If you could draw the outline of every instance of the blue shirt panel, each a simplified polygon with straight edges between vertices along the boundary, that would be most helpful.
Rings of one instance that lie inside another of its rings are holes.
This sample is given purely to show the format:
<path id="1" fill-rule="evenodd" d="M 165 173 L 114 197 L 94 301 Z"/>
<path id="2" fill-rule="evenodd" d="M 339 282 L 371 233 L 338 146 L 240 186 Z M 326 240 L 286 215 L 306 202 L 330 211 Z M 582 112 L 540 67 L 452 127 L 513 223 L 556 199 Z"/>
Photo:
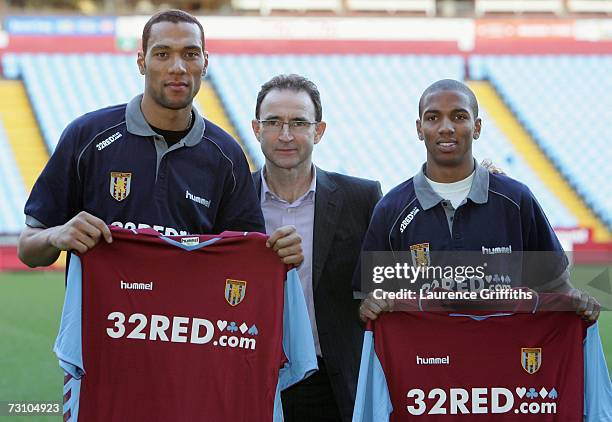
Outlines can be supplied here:
<path id="1" fill-rule="evenodd" d="M 283 349 L 288 361 L 280 370 L 277 388 L 275 396 L 274 415 L 274 422 L 282 422 L 283 418 L 280 392 L 309 376 L 318 369 L 314 340 L 306 303 L 298 274 L 296 269 L 292 269 L 287 274 L 284 296 L 283 327 Z"/>

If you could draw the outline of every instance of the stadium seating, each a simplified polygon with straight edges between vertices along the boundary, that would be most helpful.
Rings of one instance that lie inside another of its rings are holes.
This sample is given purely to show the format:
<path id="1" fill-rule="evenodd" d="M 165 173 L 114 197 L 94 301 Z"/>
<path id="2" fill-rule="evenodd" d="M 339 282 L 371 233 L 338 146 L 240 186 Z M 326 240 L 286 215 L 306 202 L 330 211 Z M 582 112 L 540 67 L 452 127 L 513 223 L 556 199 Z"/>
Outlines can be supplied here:
<path id="1" fill-rule="evenodd" d="M 355 11 L 384 11 L 393 13 L 394 12 L 423 12 L 428 16 L 434 16 L 436 13 L 436 4 L 435 0 L 347 0 L 346 6 L 348 10 Z"/>
<path id="2" fill-rule="evenodd" d="M 232 0 L 232 7 L 237 10 L 256 10 L 263 14 L 269 14 L 271 10 L 308 11 L 340 11 L 342 7 L 342 2 L 338 0 L 257 0 Z"/>
<path id="3" fill-rule="evenodd" d="M 21 77 L 25 84 L 49 151 L 53 151 L 62 132 L 68 123 L 76 117 L 89 111 L 115 104 L 126 102 L 143 90 L 143 80 L 137 69 L 134 55 L 86 54 L 5 54 L 3 58 L 3 64 L 6 77 L 11 78 Z"/>
<path id="4" fill-rule="evenodd" d="M 576 13 L 612 13 L 612 2 L 605 0 L 567 0 L 567 8 L 569 12 Z"/>
<path id="5" fill-rule="evenodd" d="M 501 132 L 494 122 L 488 115 L 486 109 L 481 107 L 480 113 L 483 123 L 482 136 L 473 145 L 473 152 L 476 157 L 493 159 L 495 165 L 502 168 L 510 177 L 520 180 L 528 186 L 544 209 L 551 223 L 556 227 L 574 227 L 578 224 L 576 219 L 559 200 L 544 184 L 541 180 L 518 154 L 512 145 Z"/>
<path id="6" fill-rule="evenodd" d="M 443 78 L 464 79 L 464 59 L 458 56 L 392 55 L 216 55 L 209 69 L 209 76 L 253 162 L 259 166 L 264 162 L 259 145 L 252 133 L 250 122 L 254 117 L 255 99 L 261 85 L 278 73 L 300 73 L 312 79 L 321 89 L 324 115 L 329 127 L 322 142 L 315 148 L 315 162 L 324 169 L 380 180 L 385 191 L 415 174 L 425 158 L 424 146 L 416 139 L 417 101 L 422 91 L 433 81 Z M 63 128 L 76 116 L 97 108 L 126 101 L 142 90 L 142 79 L 137 70 L 133 56 L 115 55 L 5 55 L 4 62 L 5 75 L 13 77 L 23 77 L 50 151 L 54 148 Z M 575 219 L 527 166 L 485 114 L 484 134 L 474 147 L 477 159 L 490 158 L 512 176 L 529 185 L 549 216 L 553 225 L 560 227 L 575 226 Z"/>
<path id="7" fill-rule="evenodd" d="M 216 57 L 211 77 L 239 133 L 256 164 L 260 165 L 264 162 L 258 143 L 252 134 L 250 122 L 254 117 L 254 101 L 260 85 L 278 73 L 299 72 L 316 82 L 321 91 L 325 121 L 329 122 L 326 135 L 315 149 L 315 162 L 323 168 L 368 178 L 381 180 L 384 192 L 414 174 L 425 159 L 424 147 L 416 140 L 415 123 L 417 116 L 417 101 L 422 91 L 433 81 L 447 77 L 463 79 L 463 61 L 458 57 L 398 56 L 266 56 L 224 55 Z M 541 202 L 553 225 L 560 227 L 576 226 L 576 219 L 543 184 L 496 127 L 483 110 L 484 129 L 482 138 L 474 143 L 474 153 L 479 159 L 489 158 L 510 175 L 526 183 Z"/>
<path id="8" fill-rule="evenodd" d="M 522 13 L 553 13 L 558 15 L 562 13 L 564 9 L 564 4 L 562 0 L 475 0 L 475 11 L 478 16 L 487 13 L 513 13 L 517 14 Z"/>
<path id="9" fill-rule="evenodd" d="M 329 11 L 333 12 L 352 11 L 398 12 L 422 12 L 430 16 L 434 16 L 436 12 L 436 0 L 347 0 L 344 2 L 341 0 L 232 0 L 232 7 L 237 10 L 246 11 L 258 11 L 265 16 L 273 11 Z"/>
<path id="10" fill-rule="evenodd" d="M 263 159 L 258 143 L 252 134 L 250 122 L 254 117 L 255 98 L 261 85 L 273 76 L 280 73 L 301 73 L 316 82 L 322 94 L 324 117 L 329 123 L 325 137 L 315 150 L 315 161 L 324 168 L 380 180 L 386 190 L 415 173 L 422 161 L 423 152 L 415 137 L 415 120 L 417 116 L 417 100 L 422 90 L 433 80 L 445 77 L 463 78 L 463 60 L 459 57 L 442 57 L 395 55 L 285 55 L 273 56 L 243 55 L 224 55 L 216 57 L 210 75 L 239 133 L 256 164 L 262 165 Z"/>
<path id="11" fill-rule="evenodd" d="M 3 125 L 0 124 L 0 197 L 4 199 L 0 201 L 0 235 L 18 233 L 23 227 L 24 222 L 23 209 L 26 199 L 26 194 L 21 176 L 14 159 L 12 151 L 7 140 L 5 131 Z"/>
<path id="12" fill-rule="evenodd" d="M 470 74 L 475 78 L 490 80 L 502 97 L 549 158 L 589 206 L 608 226 L 612 228 L 612 191 L 609 187 L 612 179 L 612 167 L 610 163 L 608 127 L 612 117 L 612 102 L 607 93 L 612 92 L 612 56 L 475 56 L 470 59 Z"/>

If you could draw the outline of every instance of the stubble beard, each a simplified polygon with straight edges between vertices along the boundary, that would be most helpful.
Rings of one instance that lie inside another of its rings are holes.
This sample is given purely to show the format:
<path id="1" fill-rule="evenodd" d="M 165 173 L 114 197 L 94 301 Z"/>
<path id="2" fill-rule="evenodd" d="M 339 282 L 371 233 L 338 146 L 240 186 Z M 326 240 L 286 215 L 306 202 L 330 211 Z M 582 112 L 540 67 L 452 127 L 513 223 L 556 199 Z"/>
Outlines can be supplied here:
<path id="1" fill-rule="evenodd" d="M 165 108 L 173 110 L 179 110 L 184 109 L 191 105 L 193 101 L 194 96 L 188 95 L 184 100 L 180 101 L 172 101 L 162 92 L 154 98 L 156 103 Z"/>

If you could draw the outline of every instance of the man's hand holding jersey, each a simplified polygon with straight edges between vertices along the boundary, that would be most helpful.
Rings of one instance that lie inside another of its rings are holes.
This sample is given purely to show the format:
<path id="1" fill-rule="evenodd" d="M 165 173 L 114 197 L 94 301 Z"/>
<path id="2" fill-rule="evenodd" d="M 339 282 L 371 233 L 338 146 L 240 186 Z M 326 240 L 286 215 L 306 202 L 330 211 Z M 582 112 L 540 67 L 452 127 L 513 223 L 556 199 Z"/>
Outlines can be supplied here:
<path id="1" fill-rule="evenodd" d="M 280 227 L 272 233 L 266 243 L 266 246 L 271 248 L 276 252 L 283 262 L 283 263 L 298 266 L 303 262 L 304 258 L 302 247 L 302 240 L 300 236 L 297 232 L 295 226 L 288 225 Z"/>
<path id="2" fill-rule="evenodd" d="M 108 243 L 112 243 L 112 236 L 109 228 L 104 221 L 95 216 L 84 211 L 81 211 L 73 218 L 63 225 L 48 229 L 48 243 L 59 250 L 65 251 L 74 250 L 80 253 L 84 253 L 93 248 L 102 238 Z"/>
<path id="3" fill-rule="evenodd" d="M 393 311 L 394 304 L 394 300 L 390 299 L 376 299 L 371 291 L 365 299 L 363 299 L 361 304 L 359 308 L 359 313 L 360 319 L 364 322 L 377 319 L 380 314 L 384 312 L 389 312 Z"/>
<path id="4" fill-rule="evenodd" d="M 576 313 L 586 320 L 592 321 L 596 321 L 600 314 L 600 310 L 601 306 L 595 298 L 589 294 L 573 287 L 569 294 L 572 298 L 576 309 Z"/>
<path id="5" fill-rule="evenodd" d="M 19 239 L 18 248 L 19 258 L 30 267 L 45 266 L 50 265 L 56 261 L 61 251 L 73 250 L 84 253 L 95 246 L 102 238 L 109 243 L 113 241 L 110 230 L 102 220 L 82 210 L 65 224 L 49 228 L 27 227 L 22 231 Z"/>

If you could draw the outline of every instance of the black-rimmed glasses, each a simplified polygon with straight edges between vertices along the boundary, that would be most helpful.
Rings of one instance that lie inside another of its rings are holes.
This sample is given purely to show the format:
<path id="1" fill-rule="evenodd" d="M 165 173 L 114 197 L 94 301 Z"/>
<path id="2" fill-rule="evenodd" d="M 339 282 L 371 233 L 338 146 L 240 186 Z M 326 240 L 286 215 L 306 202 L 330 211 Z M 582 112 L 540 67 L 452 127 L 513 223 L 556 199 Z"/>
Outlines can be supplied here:
<path id="1" fill-rule="evenodd" d="M 269 120 L 257 120 L 263 127 L 266 132 L 272 135 L 276 135 L 281 132 L 285 124 L 287 125 L 290 132 L 294 134 L 303 134 L 307 132 L 311 125 L 320 123 L 318 122 L 306 121 L 298 120 L 294 120 L 286 122 L 281 120 L 275 119 Z"/>

